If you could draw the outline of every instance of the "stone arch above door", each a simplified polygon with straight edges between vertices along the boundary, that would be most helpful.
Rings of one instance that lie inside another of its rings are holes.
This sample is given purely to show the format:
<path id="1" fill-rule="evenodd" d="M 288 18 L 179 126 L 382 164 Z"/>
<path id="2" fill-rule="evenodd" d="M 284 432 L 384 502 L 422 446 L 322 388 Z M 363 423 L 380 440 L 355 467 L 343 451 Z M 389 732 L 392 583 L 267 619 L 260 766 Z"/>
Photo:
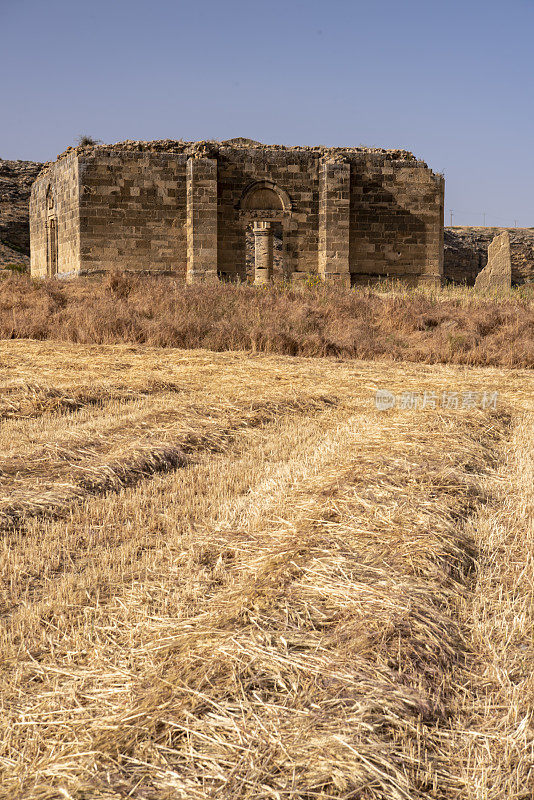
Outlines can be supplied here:
<path id="1" fill-rule="evenodd" d="M 292 204 L 288 194 L 273 182 L 268 180 L 260 180 L 249 184 L 242 193 L 238 206 L 239 210 L 262 211 L 274 211 L 290 213 L 292 209 Z"/>

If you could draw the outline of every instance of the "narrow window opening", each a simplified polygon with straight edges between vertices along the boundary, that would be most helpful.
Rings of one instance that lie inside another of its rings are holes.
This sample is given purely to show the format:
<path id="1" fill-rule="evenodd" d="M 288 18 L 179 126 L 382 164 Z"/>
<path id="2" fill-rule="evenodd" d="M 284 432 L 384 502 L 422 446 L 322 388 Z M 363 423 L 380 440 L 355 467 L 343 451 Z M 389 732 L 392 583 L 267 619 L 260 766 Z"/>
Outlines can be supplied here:
<path id="1" fill-rule="evenodd" d="M 48 218 L 47 229 L 47 271 L 48 277 L 53 277 L 57 274 L 58 268 L 58 251 L 57 228 L 57 221 L 54 217 Z"/>

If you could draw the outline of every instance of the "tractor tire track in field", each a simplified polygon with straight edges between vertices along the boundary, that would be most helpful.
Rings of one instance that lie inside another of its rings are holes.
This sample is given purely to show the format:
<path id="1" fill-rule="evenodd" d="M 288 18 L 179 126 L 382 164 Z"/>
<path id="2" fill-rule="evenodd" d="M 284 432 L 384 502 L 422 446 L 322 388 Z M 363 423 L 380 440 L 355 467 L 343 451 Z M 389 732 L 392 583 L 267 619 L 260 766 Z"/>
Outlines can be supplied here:
<path id="1" fill-rule="evenodd" d="M 93 460 L 96 453 L 93 447 L 85 464 L 71 462 L 68 467 L 67 481 L 50 483 L 35 490 L 27 484 L 21 488 L 19 482 L 1 486 L 4 496 L 0 501 L 0 531 L 6 531 L 18 526 L 27 518 L 38 516 L 56 518 L 66 513 L 73 503 L 81 501 L 84 497 L 122 489 L 154 475 L 186 467 L 196 453 L 205 451 L 220 452 L 226 448 L 240 432 L 266 424 L 287 414 L 307 414 L 327 409 L 336 403 L 334 399 L 322 396 L 317 398 L 305 398 L 276 403 L 271 401 L 253 403 L 250 407 L 219 426 L 215 423 L 198 431 L 178 429 L 173 440 L 168 438 L 168 431 L 165 441 L 144 444 L 142 439 L 121 443 L 126 455 L 95 464 Z M 3 467 L 0 462 L 0 477 Z M 33 473 L 29 470 L 30 479 Z"/>
<path id="2" fill-rule="evenodd" d="M 64 387 L 22 383 L 3 387 L 0 391 L 0 420 L 37 418 L 47 415 L 58 415 L 70 413 L 89 407 L 102 407 L 108 402 L 132 400 L 161 393 L 181 393 L 186 391 L 182 385 L 168 381 L 150 380 L 145 387 L 134 388 L 129 385 L 81 387 L 69 387 L 66 393 Z"/>

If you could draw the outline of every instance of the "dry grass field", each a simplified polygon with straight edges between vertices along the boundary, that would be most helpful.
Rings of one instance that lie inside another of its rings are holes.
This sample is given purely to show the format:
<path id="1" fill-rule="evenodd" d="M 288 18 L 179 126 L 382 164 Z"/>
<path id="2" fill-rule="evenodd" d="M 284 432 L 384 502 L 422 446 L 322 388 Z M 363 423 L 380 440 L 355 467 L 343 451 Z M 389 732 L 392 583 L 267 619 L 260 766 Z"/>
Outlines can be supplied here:
<path id="1" fill-rule="evenodd" d="M 297 356 L 356 358 L 523 368 L 534 368 L 534 285 L 526 285 L 491 297 L 480 296 L 468 287 L 445 288 L 438 291 L 426 288 L 409 289 L 394 283 L 384 283 L 372 290 L 361 287 L 354 291 L 328 287 L 312 278 L 302 285 L 278 284 L 261 287 L 231 284 L 185 286 L 171 276 L 148 276 L 117 273 L 105 277 L 81 278 L 65 281 L 36 281 L 23 274 L 0 279 L 0 338 L 52 339 L 87 344 L 132 343 L 166 347 L 201 348 L 218 351 L 241 350 Z"/>
<path id="2" fill-rule="evenodd" d="M 200 800 L 206 798 L 270 800 L 424 800 L 530 800 L 534 787 L 534 374 L 526 369 L 293 357 L 247 352 L 166 349 L 135 343 L 105 345 L 14 339 L 0 345 L 0 615 L 0 798 L 38 800 Z M 375 390 L 427 393 L 425 408 L 375 409 Z M 443 408 L 441 392 L 459 392 L 459 407 Z M 498 391 L 496 407 L 481 408 L 481 396 Z"/>

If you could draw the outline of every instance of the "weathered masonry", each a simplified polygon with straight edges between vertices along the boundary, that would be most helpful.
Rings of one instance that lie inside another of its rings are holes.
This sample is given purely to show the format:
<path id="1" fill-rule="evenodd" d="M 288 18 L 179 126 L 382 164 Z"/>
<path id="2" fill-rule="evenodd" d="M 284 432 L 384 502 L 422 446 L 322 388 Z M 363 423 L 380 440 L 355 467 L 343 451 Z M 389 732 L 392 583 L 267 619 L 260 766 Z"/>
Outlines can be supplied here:
<path id="1" fill-rule="evenodd" d="M 33 276 L 70 276 L 120 270 L 171 273 L 190 283 L 248 279 L 261 283 L 274 278 L 297 280 L 312 274 L 344 286 L 393 276 L 407 281 L 440 283 L 443 272 L 443 179 L 407 151 L 360 148 L 295 147 L 269 146 L 243 138 L 222 142 L 126 142 L 110 146 L 71 148 L 44 169 L 33 186 L 30 203 L 31 269 Z"/>

